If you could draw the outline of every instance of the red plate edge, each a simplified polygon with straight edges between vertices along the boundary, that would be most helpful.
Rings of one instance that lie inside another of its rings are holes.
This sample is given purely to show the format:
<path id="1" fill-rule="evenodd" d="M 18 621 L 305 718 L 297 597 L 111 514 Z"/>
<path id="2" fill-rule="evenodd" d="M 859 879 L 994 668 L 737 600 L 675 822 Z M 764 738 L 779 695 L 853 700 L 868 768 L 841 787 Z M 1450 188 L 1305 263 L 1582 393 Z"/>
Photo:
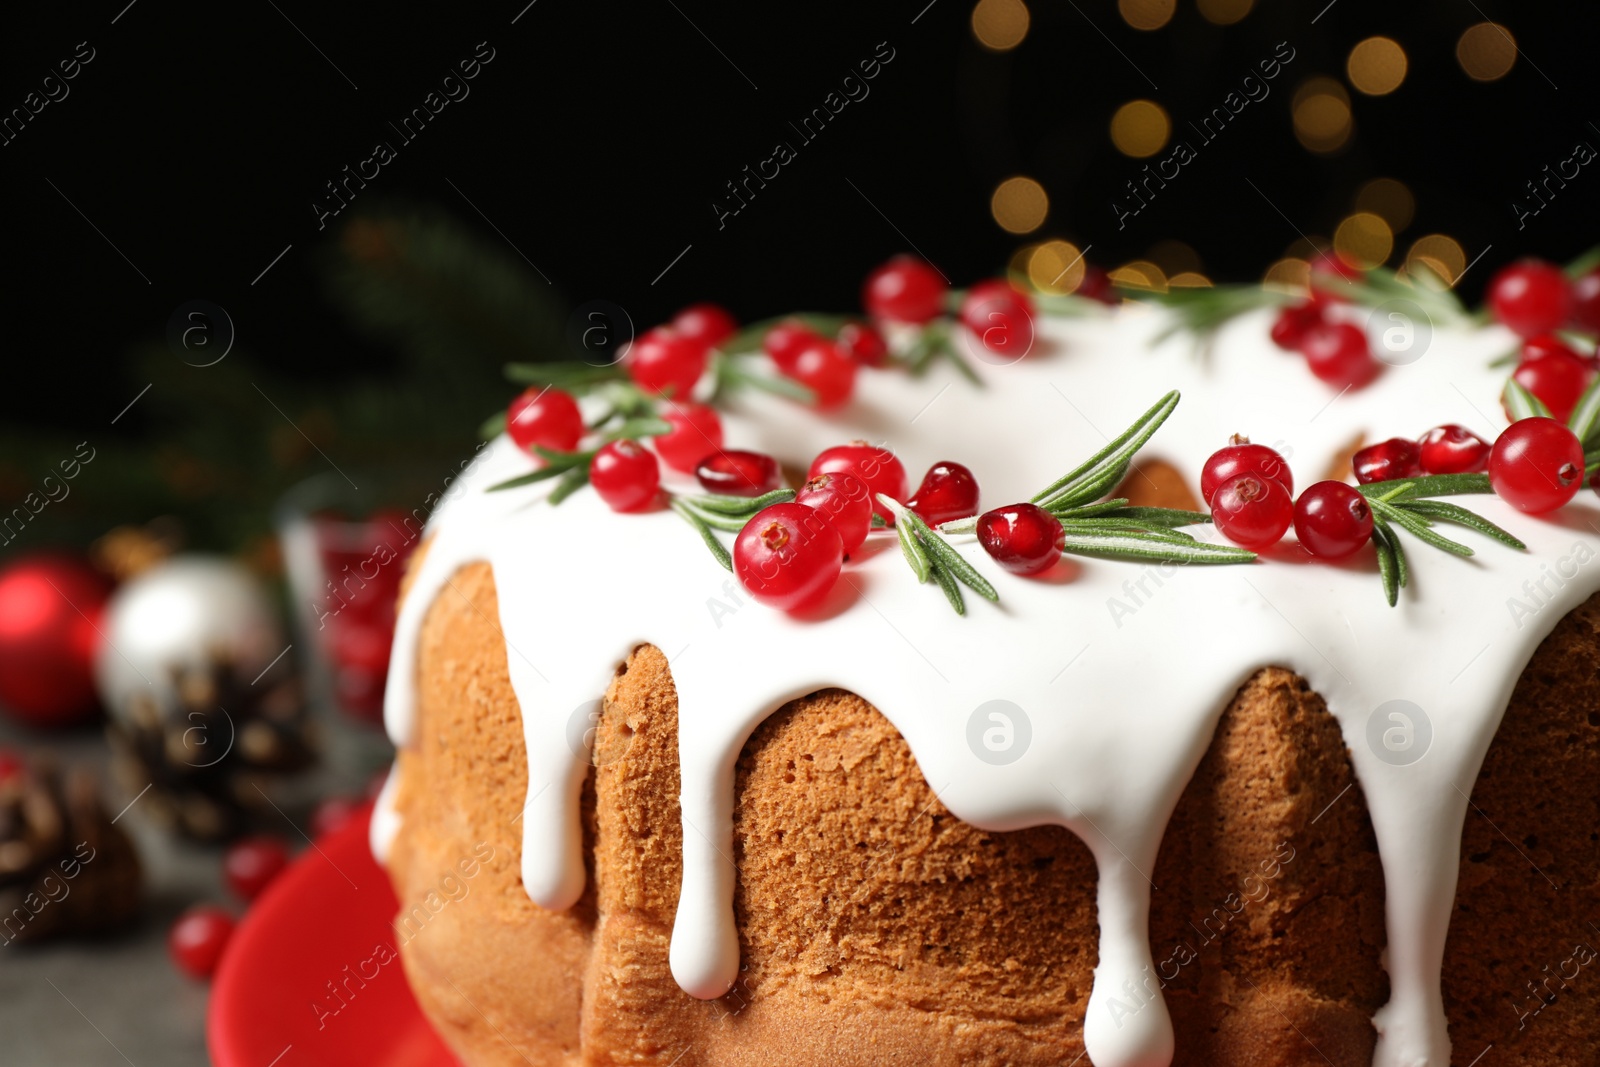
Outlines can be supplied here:
<path id="1" fill-rule="evenodd" d="M 372 858 L 368 845 L 370 806 L 305 850 L 251 907 L 233 935 L 214 980 L 207 1018 L 207 1042 L 215 1067 L 343 1067 L 354 1063 L 379 1067 L 456 1067 L 457 1063 L 425 1019 L 412 994 L 395 951 L 398 946 L 391 923 L 399 908 L 387 874 Z"/>

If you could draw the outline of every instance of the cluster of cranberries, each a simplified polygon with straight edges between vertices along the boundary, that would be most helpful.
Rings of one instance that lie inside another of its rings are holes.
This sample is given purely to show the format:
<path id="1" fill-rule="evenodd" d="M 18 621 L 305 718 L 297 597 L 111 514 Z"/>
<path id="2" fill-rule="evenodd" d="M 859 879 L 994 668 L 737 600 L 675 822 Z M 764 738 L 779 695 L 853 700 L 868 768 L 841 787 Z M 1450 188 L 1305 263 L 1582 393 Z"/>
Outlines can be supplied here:
<path id="1" fill-rule="evenodd" d="M 1329 314 L 1342 301 L 1336 296 L 1316 287 L 1317 274 L 1330 275 L 1352 281 L 1361 279 L 1361 272 L 1336 256 L 1324 254 L 1313 265 L 1313 286 L 1307 299 L 1283 309 L 1271 327 L 1271 338 L 1281 349 L 1301 353 L 1314 376 L 1337 388 L 1364 385 L 1378 370 L 1365 333 L 1357 324 L 1335 318 Z"/>
<path id="2" fill-rule="evenodd" d="M 1522 338 L 1534 338 L 1568 327 L 1587 333 L 1600 333 L 1600 268 L 1571 282 L 1559 266 L 1542 260 L 1524 259 L 1502 269 L 1491 280 L 1488 291 L 1488 305 L 1495 319 Z"/>

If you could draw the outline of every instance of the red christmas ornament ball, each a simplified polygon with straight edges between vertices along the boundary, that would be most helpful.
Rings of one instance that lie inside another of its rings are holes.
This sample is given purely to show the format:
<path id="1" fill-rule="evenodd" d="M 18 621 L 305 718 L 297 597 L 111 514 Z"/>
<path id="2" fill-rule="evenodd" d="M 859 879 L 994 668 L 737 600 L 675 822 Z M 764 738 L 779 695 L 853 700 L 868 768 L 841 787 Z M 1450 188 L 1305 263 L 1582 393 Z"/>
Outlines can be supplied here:
<path id="1" fill-rule="evenodd" d="M 0 708 L 20 720 L 37 727 L 62 727 L 86 720 L 98 709 L 92 667 L 100 639 L 97 627 L 110 591 L 109 582 L 85 563 L 67 555 L 35 554 L 18 558 L 0 570 Z"/>

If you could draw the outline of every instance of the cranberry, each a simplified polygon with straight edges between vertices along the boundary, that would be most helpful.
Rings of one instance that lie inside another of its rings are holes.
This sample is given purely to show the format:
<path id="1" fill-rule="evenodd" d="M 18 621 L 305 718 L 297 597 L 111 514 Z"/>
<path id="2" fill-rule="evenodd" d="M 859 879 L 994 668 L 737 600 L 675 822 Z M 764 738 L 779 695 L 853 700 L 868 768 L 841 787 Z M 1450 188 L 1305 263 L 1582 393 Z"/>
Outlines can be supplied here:
<path id="1" fill-rule="evenodd" d="M 977 520 L 976 531 L 981 546 L 998 564 L 1009 572 L 1026 576 L 1037 575 L 1051 568 L 1061 557 L 1065 534 L 1060 522 L 1054 515 L 1031 503 L 1018 503 L 986 512 Z"/>
<path id="2" fill-rule="evenodd" d="M 924 323 L 941 315 L 948 286 L 941 274 L 925 261 L 911 255 L 901 255 L 893 258 L 870 274 L 863 288 L 863 305 L 874 317 L 910 323 Z"/>
<path id="3" fill-rule="evenodd" d="M 850 399 L 854 389 L 856 366 L 833 342 L 818 338 L 807 345 L 795 356 L 793 366 L 785 370 L 786 374 L 811 390 L 815 398 L 814 406 L 821 410 L 830 410 L 840 407 Z"/>
<path id="4" fill-rule="evenodd" d="M 821 474 L 808 480 L 796 495 L 795 502 L 814 508 L 827 516 L 839 533 L 845 554 L 853 553 L 864 541 L 870 531 L 873 502 L 866 485 L 853 474 L 843 471 Z"/>
<path id="5" fill-rule="evenodd" d="M 1429 430 L 1419 440 L 1421 469 L 1428 474 L 1449 474 L 1485 471 L 1487 467 L 1491 446 L 1471 431 L 1457 424 L 1445 424 Z"/>
<path id="6" fill-rule="evenodd" d="M 310 822 L 313 837 L 320 838 L 338 831 L 360 812 L 364 804 L 359 798 L 344 796 L 332 796 L 321 801 L 313 811 Z"/>
<path id="7" fill-rule="evenodd" d="M 1582 446 L 1573 432 L 1552 418 L 1533 417 L 1517 421 L 1500 434 L 1491 451 L 1488 470 L 1491 485 L 1499 496 L 1521 511 L 1532 513 L 1548 512 L 1565 504 L 1577 493 L 1583 482 L 1584 454 Z"/>
<path id="8" fill-rule="evenodd" d="M 1512 375 L 1514 379 L 1543 403 L 1555 419 L 1564 422 L 1568 419 L 1583 393 L 1593 379 L 1595 372 L 1589 364 L 1577 356 L 1552 352 L 1520 363 Z"/>
<path id="9" fill-rule="evenodd" d="M 1119 298 L 1109 274 L 1100 267 L 1085 262 L 1083 276 L 1075 291 L 1076 295 L 1110 305 L 1119 304 Z"/>
<path id="10" fill-rule="evenodd" d="M 887 343 L 879 330 L 869 323 L 849 322 L 840 328 L 836 341 L 841 350 L 858 364 L 864 366 L 881 367 L 887 362 L 889 351 Z"/>
<path id="11" fill-rule="evenodd" d="M 1294 512 L 1293 502 L 1281 483 L 1246 470 L 1218 486 L 1211 502 L 1213 523 L 1222 534 L 1240 546 L 1253 551 L 1260 551 L 1278 542 L 1290 525 Z"/>
<path id="12" fill-rule="evenodd" d="M 175 964 L 186 973 L 196 978 L 207 979 L 213 974 L 234 931 L 235 922 L 231 915 L 219 907 L 208 905 L 200 905 L 187 909 L 175 922 L 168 933 L 168 950 Z"/>
<path id="13" fill-rule="evenodd" d="M 1400 438 L 1392 438 L 1358 450 L 1352 457 L 1352 464 L 1357 481 L 1362 484 L 1416 477 L 1422 473 L 1420 446 L 1414 442 Z"/>
<path id="14" fill-rule="evenodd" d="M 559 389 L 530 387 L 511 401 L 507 413 L 507 433 L 520 448 L 531 451 L 535 446 L 555 451 L 568 452 L 575 449 L 583 435 L 585 426 L 578 404 L 571 395 Z"/>
<path id="15" fill-rule="evenodd" d="M 729 496 L 756 497 L 775 490 L 782 485 L 781 473 L 777 461 L 768 455 L 751 451 L 731 450 L 705 455 L 695 469 L 697 479 L 708 492 Z"/>
<path id="16" fill-rule="evenodd" d="M 824 473 L 843 471 L 854 474 L 866 484 L 873 497 L 875 513 L 886 518 L 885 510 L 875 502 L 880 493 L 898 501 L 904 500 L 906 492 L 906 474 L 903 466 L 891 450 L 878 448 L 858 439 L 846 445 L 830 447 L 817 455 L 806 472 L 808 479 Z"/>
<path id="17" fill-rule="evenodd" d="M 801 352 L 813 342 L 819 339 L 819 335 L 798 320 L 786 320 L 769 329 L 763 340 L 763 349 L 779 370 L 788 373 L 793 369 Z"/>
<path id="18" fill-rule="evenodd" d="M 639 388 L 652 395 L 668 395 L 681 399 L 687 399 L 706 368 L 709 350 L 703 343 L 684 336 L 669 328 L 657 327 L 646 332 L 634 341 L 626 357 L 626 364 L 631 377 Z"/>
<path id="19" fill-rule="evenodd" d="M 736 537 L 732 554 L 736 576 L 757 601 L 790 612 L 813 605 L 830 591 L 841 573 L 844 548 L 840 533 L 824 513 L 803 504 L 792 502 L 773 505 L 755 514 Z"/>
<path id="20" fill-rule="evenodd" d="M 1300 544 L 1315 557 L 1331 560 L 1341 559 L 1355 552 L 1371 538 L 1373 522 L 1370 506 L 1358 491 L 1344 483 L 1329 480 L 1316 483 L 1306 489 L 1295 504 L 1293 522 Z"/>
<path id="21" fill-rule="evenodd" d="M 678 312 L 671 321 L 670 327 L 682 336 L 709 348 L 715 348 L 738 332 L 738 323 L 726 309 L 714 303 L 705 302 L 688 306 Z"/>
<path id="22" fill-rule="evenodd" d="M 1325 306 L 1321 300 L 1312 299 L 1302 303 L 1285 307 L 1280 310 L 1270 330 L 1271 340 L 1279 347 L 1287 351 L 1299 351 L 1311 330 L 1324 323 Z"/>
<path id="23" fill-rule="evenodd" d="M 976 515 L 979 509 L 979 484 L 968 468 L 958 463 L 942 461 L 929 468 L 907 506 L 931 526 Z"/>
<path id="24" fill-rule="evenodd" d="M 237 896 L 246 901 L 253 901 L 289 865 L 290 855 L 287 845 L 279 838 L 267 836 L 245 838 L 233 844 L 224 855 L 222 866 L 224 880 L 229 889 Z"/>
<path id="25" fill-rule="evenodd" d="M 1560 268 L 1551 263 L 1532 259 L 1525 259 L 1504 268 L 1489 283 L 1488 303 L 1495 318 L 1519 336 L 1529 337 L 1554 331 L 1565 325 L 1572 307 L 1571 293 L 1566 277 Z"/>
<path id="26" fill-rule="evenodd" d="M 1360 328 L 1348 322 L 1330 323 L 1325 322 L 1309 330 L 1303 342 L 1302 351 L 1313 374 L 1330 385 L 1345 387 L 1365 384 L 1375 373 L 1378 366 L 1372 357 L 1366 336 Z"/>
<path id="27" fill-rule="evenodd" d="M 634 440 L 624 439 L 605 444 L 595 455 L 590 466 L 590 482 L 602 499 L 612 510 L 622 512 L 637 511 L 650 505 L 657 497 L 660 481 L 659 464 L 655 455 Z"/>
<path id="28" fill-rule="evenodd" d="M 1216 490 L 1222 483 L 1246 471 L 1254 472 L 1281 483 L 1286 493 L 1292 495 L 1294 486 L 1292 473 L 1283 457 L 1276 451 L 1264 445 L 1252 444 L 1245 438 L 1235 434 L 1229 445 L 1212 454 L 1202 469 L 1200 486 L 1203 500 L 1209 505 Z"/>
<path id="29" fill-rule="evenodd" d="M 1592 358 L 1584 355 L 1563 341 L 1558 334 L 1542 334 L 1524 340 L 1521 347 L 1519 363 L 1552 355 L 1559 355 L 1586 362 L 1592 362 Z"/>
<path id="30" fill-rule="evenodd" d="M 1576 328 L 1589 333 L 1600 333 L 1600 269 L 1596 269 L 1572 282 L 1570 287 L 1571 305 L 1569 324 Z"/>
<path id="31" fill-rule="evenodd" d="M 672 469 L 685 472 L 693 472 L 700 461 L 709 454 L 721 450 L 724 438 L 720 417 L 714 409 L 706 405 L 690 401 L 666 404 L 659 416 L 673 427 L 671 432 L 653 437 L 652 444 L 664 462 Z"/>
<path id="32" fill-rule="evenodd" d="M 960 319 L 987 350 L 995 354 L 1020 359 L 1031 349 L 1034 337 L 1032 300 L 1003 280 L 991 280 L 976 284 L 967 293 L 960 307 Z"/>

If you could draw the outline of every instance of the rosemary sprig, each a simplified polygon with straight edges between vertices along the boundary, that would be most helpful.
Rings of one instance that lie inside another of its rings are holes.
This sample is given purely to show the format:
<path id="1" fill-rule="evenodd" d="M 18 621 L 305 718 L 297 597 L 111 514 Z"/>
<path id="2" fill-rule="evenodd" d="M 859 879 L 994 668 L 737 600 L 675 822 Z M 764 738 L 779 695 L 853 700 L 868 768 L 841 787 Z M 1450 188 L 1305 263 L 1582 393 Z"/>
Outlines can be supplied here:
<path id="1" fill-rule="evenodd" d="M 560 452 L 536 446 L 534 450 L 546 462 L 544 467 L 488 486 L 485 492 L 498 492 L 522 487 L 550 479 L 569 475 L 574 471 L 581 471 L 583 476 L 574 489 L 586 483 L 589 465 L 595 454 L 595 450 Z M 570 489 L 562 498 L 570 494 Z"/>
<path id="2" fill-rule="evenodd" d="M 759 374 L 744 367 L 738 357 L 732 357 L 719 352 L 713 356 L 712 369 L 714 386 L 710 401 L 714 405 L 725 397 L 741 388 L 752 388 L 790 399 L 802 404 L 813 404 L 816 395 L 810 388 L 790 379 Z"/>
<path id="3" fill-rule="evenodd" d="M 506 378 L 513 383 L 556 387 L 580 395 L 606 383 L 627 381 L 627 374 L 619 364 L 597 366 L 580 361 L 553 361 L 536 363 L 509 363 L 502 368 Z"/>
<path id="4" fill-rule="evenodd" d="M 1586 389 L 1577 402 L 1568 421 L 1568 426 L 1578 438 L 1586 450 L 1600 444 L 1600 377 L 1597 377 Z"/>
<path id="5" fill-rule="evenodd" d="M 722 352 L 733 355 L 755 352 L 761 350 L 765 335 L 774 327 L 786 322 L 798 322 L 821 336 L 834 337 L 848 322 L 859 321 L 859 316 L 833 313 L 811 312 L 800 312 L 775 317 L 748 324 L 732 337 L 724 341 L 719 347 Z"/>
<path id="6" fill-rule="evenodd" d="M 1047 510 L 1056 511 L 1077 507 L 1100 498 L 1121 482 L 1133 458 L 1177 406 L 1181 395 L 1175 390 L 1166 394 L 1131 426 L 1092 457 L 1033 497 L 1032 502 Z"/>
<path id="7" fill-rule="evenodd" d="M 1403 530 L 1434 548 L 1464 557 L 1475 555 L 1474 550 L 1435 531 L 1435 523 L 1449 523 L 1477 531 L 1510 548 L 1525 552 L 1526 545 L 1503 528 L 1459 505 L 1429 497 L 1494 492 L 1486 473 L 1468 473 L 1369 483 L 1356 487 L 1371 506 L 1374 528 L 1372 538 L 1377 555 L 1383 589 L 1390 606 L 1397 605 L 1398 591 L 1408 585 L 1409 569 L 1403 544 L 1396 531 Z"/>
<path id="8" fill-rule="evenodd" d="M 1293 298 L 1288 294 L 1256 285 L 1226 285 L 1209 287 L 1181 287 L 1162 292 L 1151 290 L 1132 290 L 1130 295 L 1162 305 L 1172 312 L 1172 321 L 1152 338 L 1152 343 L 1158 343 L 1180 332 L 1186 331 L 1199 335 L 1211 334 L 1229 320 L 1243 313 L 1261 308 L 1274 308 L 1288 303 Z"/>
<path id="9" fill-rule="evenodd" d="M 923 326 L 908 348 L 896 358 L 915 376 L 924 375 L 936 360 L 945 359 L 972 384 L 982 387 L 983 383 L 967 359 L 958 349 L 948 321 L 937 319 Z"/>
<path id="10" fill-rule="evenodd" d="M 753 498 L 717 495 L 674 495 L 669 503 L 673 511 L 694 527 L 719 564 L 729 571 L 733 570 L 731 556 L 714 531 L 739 532 L 753 516 L 768 506 L 793 500 L 797 494 L 792 489 L 779 489 Z"/>
<path id="11" fill-rule="evenodd" d="M 937 583 L 958 615 L 965 615 L 965 602 L 960 586 L 964 585 L 991 602 L 999 602 L 998 592 L 970 563 L 916 513 L 886 494 L 877 494 L 877 501 L 894 516 L 894 526 L 904 556 L 921 584 L 932 579 Z"/>
<path id="12" fill-rule="evenodd" d="M 1528 390 L 1513 378 L 1509 378 L 1505 387 L 1502 399 L 1512 421 L 1533 417 L 1553 417 L 1547 406 Z"/>

